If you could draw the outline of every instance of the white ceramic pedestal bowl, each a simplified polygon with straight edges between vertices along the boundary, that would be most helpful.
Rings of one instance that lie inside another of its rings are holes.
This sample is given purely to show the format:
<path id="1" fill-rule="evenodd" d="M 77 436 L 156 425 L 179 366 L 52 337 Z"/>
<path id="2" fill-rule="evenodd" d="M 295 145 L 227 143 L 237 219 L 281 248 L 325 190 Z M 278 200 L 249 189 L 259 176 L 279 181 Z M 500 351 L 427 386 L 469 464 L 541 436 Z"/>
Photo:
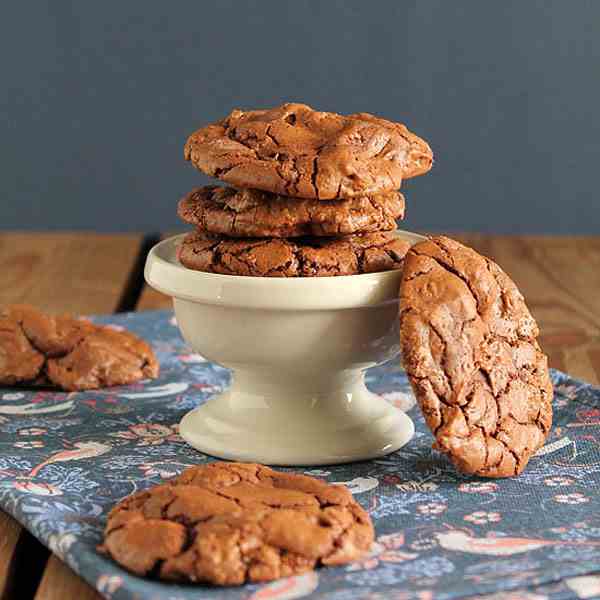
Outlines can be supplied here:
<path id="1" fill-rule="evenodd" d="M 175 236 L 159 243 L 149 252 L 145 270 L 146 281 L 154 288 L 172 297 L 177 322 L 185 340 L 201 355 L 233 370 L 230 388 L 189 413 L 181 421 L 180 434 L 193 447 L 216 457 L 278 465 L 321 465 L 348 462 L 382 456 L 397 450 L 411 439 L 415 430 L 410 417 L 364 387 L 364 370 L 399 355 L 398 312 L 400 271 L 323 278 L 267 278 L 221 275 L 190 270 L 182 266 L 176 258 L 176 248 L 183 236 Z M 397 235 L 414 243 L 423 237 L 398 230 Z"/>

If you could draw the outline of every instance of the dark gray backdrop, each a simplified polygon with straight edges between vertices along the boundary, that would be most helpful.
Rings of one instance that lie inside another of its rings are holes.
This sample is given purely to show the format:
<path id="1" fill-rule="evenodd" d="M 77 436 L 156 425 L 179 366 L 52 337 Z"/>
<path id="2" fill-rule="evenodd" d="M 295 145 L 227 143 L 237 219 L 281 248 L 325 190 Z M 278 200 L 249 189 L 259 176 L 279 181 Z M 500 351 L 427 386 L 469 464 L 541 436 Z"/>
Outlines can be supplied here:
<path id="1" fill-rule="evenodd" d="M 434 0 L 174 1 L 161 0 L 84 2 L 14 2 L 5 6 L 0 23 L 0 166 L 0 228 L 128 230 L 153 231 L 179 227 L 175 212 L 176 199 L 194 185 L 209 181 L 181 159 L 185 136 L 202 124 L 221 117 L 233 108 L 267 107 L 288 100 L 304 101 L 320 109 L 345 113 L 367 111 L 404 122 L 431 142 L 437 160 L 432 173 L 406 183 L 407 227 L 455 231 L 599 233 L 600 211 L 596 183 L 600 168 L 600 2 L 579 0 L 455 1 Z"/>

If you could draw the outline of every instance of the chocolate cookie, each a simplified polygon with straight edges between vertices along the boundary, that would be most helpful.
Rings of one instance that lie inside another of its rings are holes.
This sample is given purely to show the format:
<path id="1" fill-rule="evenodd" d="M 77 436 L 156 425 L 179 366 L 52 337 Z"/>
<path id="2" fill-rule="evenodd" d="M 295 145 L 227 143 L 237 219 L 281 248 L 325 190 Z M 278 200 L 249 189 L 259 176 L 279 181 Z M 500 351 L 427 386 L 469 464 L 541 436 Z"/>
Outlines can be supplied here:
<path id="1" fill-rule="evenodd" d="M 253 189 L 239 189 L 211 186 L 194 189 L 178 203 L 178 214 L 183 220 L 206 232 L 234 237 L 270 237 L 325 236 L 395 230 L 396 220 L 404 217 L 404 197 L 398 192 L 394 191 L 372 196 L 362 196 L 347 200 L 324 201 L 305 199 L 295 199 Z"/>
<path id="2" fill-rule="evenodd" d="M 44 356 L 34 348 L 24 333 L 20 323 L 4 316 L 0 316 L 0 385 L 12 385 L 35 380 L 39 375 L 45 362 Z"/>
<path id="3" fill-rule="evenodd" d="M 185 145 L 184 156 L 200 170 L 240 188 L 254 188 L 293 197 L 321 199 L 334 199 L 370 195 L 400 188 L 401 180 L 428 172 L 432 164 L 432 153 L 427 143 L 400 124 L 391 122 L 366 114 L 344 116 L 333 113 L 317 112 L 307 105 L 290 103 L 272 109 L 248 111 L 234 110 L 224 119 L 198 130 L 189 137 Z"/>
<path id="4" fill-rule="evenodd" d="M 298 238 L 294 241 L 277 238 L 255 239 L 233 239 L 205 234 L 201 232 L 194 232 L 187 235 L 178 249 L 178 258 L 183 265 L 191 269 L 222 274 L 267 277 L 312 277 L 349 275 L 399 269 L 410 244 L 398 238 L 391 232 L 374 233 L 333 238 Z"/>
<path id="5" fill-rule="evenodd" d="M 400 292 L 400 334 L 404 365 L 425 418 L 436 439 L 436 447 L 449 456 L 458 469 L 466 473 L 489 477 L 506 477 L 521 473 L 534 453 L 543 445 L 551 427 L 553 391 L 545 356 L 537 343 L 538 328 L 515 284 L 495 263 L 453 240 L 440 236 L 414 245 L 406 256 Z"/>
<path id="6" fill-rule="evenodd" d="M 118 331 L 65 315 L 53 317 L 45 314 L 31 306 L 13 305 L 0 310 L 0 384 L 31 383 L 44 383 L 58 386 L 69 391 L 92 389 L 116 385 L 128 384 L 144 378 L 158 376 L 159 366 L 154 354 L 148 344 L 136 336 L 126 331 Z"/>
<path id="7" fill-rule="evenodd" d="M 102 550 L 131 572 L 167 580 L 202 582 L 220 585 L 237 585 L 247 582 L 267 581 L 308 571 L 319 565 L 339 565 L 358 559 L 368 551 L 374 537 L 373 527 L 368 515 L 353 498 L 346 487 L 329 485 L 322 481 L 302 475 L 278 472 L 262 465 L 219 462 L 193 467 L 166 483 L 135 494 L 122 501 L 109 513 Z"/>
<path id="8" fill-rule="evenodd" d="M 97 327 L 84 336 L 81 341 L 66 354 L 60 357 L 48 359 L 46 370 L 49 381 L 67 390 L 83 390 L 129 384 L 142 379 L 158 377 L 159 368 L 158 363 L 149 345 L 138 337 L 126 331 L 116 331 L 106 327 Z"/>

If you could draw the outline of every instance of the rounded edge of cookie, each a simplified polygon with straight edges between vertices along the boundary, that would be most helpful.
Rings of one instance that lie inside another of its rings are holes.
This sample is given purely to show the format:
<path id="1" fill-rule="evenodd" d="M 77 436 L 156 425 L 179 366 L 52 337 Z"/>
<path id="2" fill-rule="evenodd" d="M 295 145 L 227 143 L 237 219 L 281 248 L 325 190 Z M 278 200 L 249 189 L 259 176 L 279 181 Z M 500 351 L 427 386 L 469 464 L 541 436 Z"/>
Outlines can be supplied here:
<path id="1" fill-rule="evenodd" d="M 287 103 L 273 109 L 248 111 L 234 110 L 227 117 L 197 130 L 188 137 L 184 149 L 184 158 L 202 171 L 236 187 L 250 187 L 288 196 L 326 200 L 351 197 L 398 189 L 403 178 L 416 176 L 429 170 L 433 162 L 433 155 L 428 144 L 401 124 L 391 122 L 362 112 L 349 116 L 317 111 L 304 104 Z M 295 152 L 296 143 L 285 145 L 284 136 L 292 134 L 291 127 L 309 151 Z M 326 128 L 322 124 L 325 120 L 332 121 Z M 321 133 L 314 133 L 310 128 L 321 129 Z"/>
<path id="2" fill-rule="evenodd" d="M 305 475 L 281 472 L 256 464 L 216 462 L 189 468 L 179 475 L 163 483 L 125 498 L 115 505 L 109 513 L 104 532 L 104 540 L 98 551 L 108 556 L 133 573 L 171 581 L 184 581 L 222 585 L 240 585 L 247 582 L 268 581 L 308 571 L 320 566 L 344 564 L 365 556 L 374 540 L 374 528 L 367 512 L 356 502 L 347 488 L 333 485 Z M 295 520 L 306 534 L 300 538 L 290 531 L 289 524 Z"/>
<path id="3" fill-rule="evenodd" d="M 227 238 L 196 231 L 187 234 L 177 249 L 177 258 L 183 266 L 192 270 L 228 275 L 260 277 L 327 277 L 366 274 L 400 269 L 410 243 L 395 236 L 393 232 L 382 232 L 333 238 L 301 238 L 293 241 L 281 238 Z"/>
<path id="4" fill-rule="evenodd" d="M 313 236 L 318 237 L 328 237 L 395 230 L 398 221 L 404 218 L 405 208 L 405 198 L 398 190 L 369 196 L 359 196 L 346 200 L 320 200 L 293 198 L 253 189 L 237 189 L 218 186 L 206 186 L 193 189 L 178 202 L 178 216 L 184 221 L 207 233 L 237 238 L 263 238 L 272 237 L 283 238 Z"/>

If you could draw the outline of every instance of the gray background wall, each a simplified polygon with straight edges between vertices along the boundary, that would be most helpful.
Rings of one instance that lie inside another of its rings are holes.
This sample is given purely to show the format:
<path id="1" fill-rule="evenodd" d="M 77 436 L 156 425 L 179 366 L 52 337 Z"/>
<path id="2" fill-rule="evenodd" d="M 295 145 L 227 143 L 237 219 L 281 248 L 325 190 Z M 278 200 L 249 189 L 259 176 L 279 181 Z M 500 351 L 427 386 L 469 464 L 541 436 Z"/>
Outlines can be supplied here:
<path id="1" fill-rule="evenodd" d="M 431 142 L 437 161 L 431 174 L 405 183 L 408 227 L 453 231 L 599 233 L 600 218 L 597 184 L 600 167 L 600 2 L 576 0 L 510 1 L 378 0 L 158 1 L 57 2 L 14 2 L 4 8 L 0 28 L 0 228 L 128 230 L 153 231 L 179 227 L 174 208 L 179 195 L 208 180 L 181 159 L 185 135 L 206 122 L 219 118 L 234 108 L 266 107 L 288 100 L 304 101 L 322 110 L 342 112 L 367 111 L 404 122 Z"/>

